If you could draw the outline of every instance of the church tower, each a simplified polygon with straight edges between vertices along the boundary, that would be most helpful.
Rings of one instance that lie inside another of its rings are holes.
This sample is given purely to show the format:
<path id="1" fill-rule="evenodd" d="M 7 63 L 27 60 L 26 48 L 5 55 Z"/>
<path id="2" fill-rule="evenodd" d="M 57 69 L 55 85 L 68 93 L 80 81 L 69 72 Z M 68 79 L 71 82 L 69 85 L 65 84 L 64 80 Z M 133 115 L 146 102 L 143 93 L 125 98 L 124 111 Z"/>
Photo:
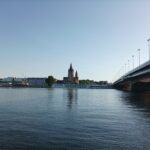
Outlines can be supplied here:
<path id="1" fill-rule="evenodd" d="M 75 83 L 78 84 L 79 84 L 79 80 L 78 73 L 76 70 L 75 76 L 74 80 L 75 78 Z"/>
<path id="2" fill-rule="evenodd" d="M 79 84 L 79 78 L 77 70 L 74 75 L 74 70 L 72 66 L 72 62 L 70 65 L 70 68 L 68 70 L 68 77 L 64 77 L 63 79 L 63 83 L 66 84 Z"/>
<path id="3" fill-rule="evenodd" d="M 75 77 L 78 78 L 78 72 L 76 70 Z"/>
<path id="4" fill-rule="evenodd" d="M 68 71 L 68 78 L 70 82 L 74 82 L 74 70 L 72 66 L 72 64 L 70 64 L 70 67 Z"/>

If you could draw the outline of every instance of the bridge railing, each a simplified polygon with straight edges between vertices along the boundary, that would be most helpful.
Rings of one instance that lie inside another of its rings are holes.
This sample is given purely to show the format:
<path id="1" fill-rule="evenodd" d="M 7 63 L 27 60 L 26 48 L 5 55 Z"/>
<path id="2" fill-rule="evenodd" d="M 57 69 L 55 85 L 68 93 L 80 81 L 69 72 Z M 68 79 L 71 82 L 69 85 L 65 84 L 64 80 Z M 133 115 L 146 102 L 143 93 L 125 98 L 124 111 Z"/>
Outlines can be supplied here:
<path id="1" fill-rule="evenodd" d="M 122 81 L 122 80 L 131 74 L 137 71 L 138 71 L 143 68 L 149 65 L 150 65 L 150 61 L 147 61 L 145 62 L 139 66 L 133 69 L 122 76 L 113 83 L 114 84 L 115 84 Z"/>

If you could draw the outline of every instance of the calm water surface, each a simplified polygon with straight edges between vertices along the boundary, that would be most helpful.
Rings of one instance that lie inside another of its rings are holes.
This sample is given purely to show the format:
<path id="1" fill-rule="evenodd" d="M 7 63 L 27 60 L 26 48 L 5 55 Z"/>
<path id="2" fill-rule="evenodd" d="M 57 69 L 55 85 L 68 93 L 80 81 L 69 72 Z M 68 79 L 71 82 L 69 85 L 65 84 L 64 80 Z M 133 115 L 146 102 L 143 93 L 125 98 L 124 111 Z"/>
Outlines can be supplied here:
<path id="1" fill-rule="evenodd" d="M 99 150 L 103 149 L 126 150 L 150 150 L 150 93 L 145 93 L 141 94 L 129 93 L 115 90 L 71 89 L 27 89 L 29 88 L 21 89 L 7 89 L 1 88 L 0 91 L 0 150 L 47 150 L 51 149 L 58 150 Z"/>

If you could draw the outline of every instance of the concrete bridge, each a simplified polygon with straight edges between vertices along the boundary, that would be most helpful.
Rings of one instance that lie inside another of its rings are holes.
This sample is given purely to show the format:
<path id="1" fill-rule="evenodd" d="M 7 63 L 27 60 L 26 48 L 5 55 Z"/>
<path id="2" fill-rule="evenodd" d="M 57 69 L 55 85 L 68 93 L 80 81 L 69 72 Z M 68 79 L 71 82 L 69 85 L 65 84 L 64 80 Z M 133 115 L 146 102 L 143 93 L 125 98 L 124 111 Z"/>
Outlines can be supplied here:
<path id="1" fill-rule="evenodd" d="M 138 67 L 130 71 L 121 77 L 116 81 L 113 84 L 114 87 L 121 90 L 132 91 L 150 91 L 150 61 L 148 61 Z"/>

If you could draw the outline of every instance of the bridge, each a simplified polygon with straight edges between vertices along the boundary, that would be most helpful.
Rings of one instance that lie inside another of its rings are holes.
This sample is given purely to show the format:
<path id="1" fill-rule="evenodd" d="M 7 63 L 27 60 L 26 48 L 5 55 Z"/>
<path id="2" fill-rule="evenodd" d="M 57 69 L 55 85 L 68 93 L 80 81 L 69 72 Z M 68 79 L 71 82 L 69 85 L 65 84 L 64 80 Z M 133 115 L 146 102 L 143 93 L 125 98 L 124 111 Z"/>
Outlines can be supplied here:
<path id="1" fill-rule="evenodd" d="M 131 91 L 150 91 L 150 61 L 148 61 L 143 64 L 130 71 L 122 76 L 117 80 L 113 83 L 113 86 L 118 89 L 122 90 Z"/>

